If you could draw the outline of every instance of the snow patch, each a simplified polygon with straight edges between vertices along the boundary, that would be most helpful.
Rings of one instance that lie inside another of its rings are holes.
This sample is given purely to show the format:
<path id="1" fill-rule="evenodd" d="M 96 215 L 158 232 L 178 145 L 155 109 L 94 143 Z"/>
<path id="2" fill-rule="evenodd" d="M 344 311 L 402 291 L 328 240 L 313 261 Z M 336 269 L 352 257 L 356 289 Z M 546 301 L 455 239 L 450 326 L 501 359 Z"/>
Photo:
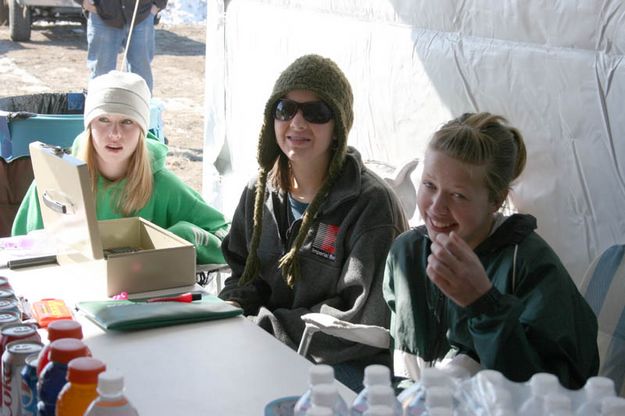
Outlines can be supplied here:
<path id="1" fill-rule="evenodd" d="M 204 23 L 206 19 L 207 7 L 206 0 L 169 0 L 166 9 L 161 12 L 161 23 L 173 25 L 182 24 L 197 24 Z"/>

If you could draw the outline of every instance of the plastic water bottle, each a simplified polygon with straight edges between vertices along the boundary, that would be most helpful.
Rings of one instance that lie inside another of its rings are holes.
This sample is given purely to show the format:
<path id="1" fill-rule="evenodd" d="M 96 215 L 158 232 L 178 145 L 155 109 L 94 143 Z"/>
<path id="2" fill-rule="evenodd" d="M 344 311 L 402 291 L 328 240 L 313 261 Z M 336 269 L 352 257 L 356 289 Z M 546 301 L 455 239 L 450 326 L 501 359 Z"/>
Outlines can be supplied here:
<path id="1" fill-rule="evenodd" d="M 374 364 L 366 367 L 364 373 L 364 379 L 363 381 L 364 387 L 353 402 L 350 411 L 351 416 L 362 416 L 367 408 L 369 407 L 368 399 L 369 391 L 372 386 L 380 385 L 391 387 L 391 380 L 390 369 L 387 367 L 382 365 Z M 401 415 L 401 404 L 393 395 L 393 403 L 387 404 L 392 407 L 397 415 Z"/>
<path id="2" fill-rule="evenodd" d="M 579 406 L 575 414 L 578 416 L 597 416 L 601 415 L 601 404 L 603 399 L 616 396 L 614 384 L 613 380 L 606 377 L 596 376 L 588 379 L 583 389 L 585 394 L 585 402 Z"/>
<path id="3" fill-rule="evenodd" d="M 402 410 L 395 396 L 393 388 L 387 385 L 373 385 L 369 387 L 367 398 L 367 408 L 374 406 L 378 406 L 387 407 L 393 410 L 393 416 L 402 416 Z"/>
<path id="4" fill-rule="evenodd" d="M 89 357 L 79 357 L 70 361 L 68 365 L 67 382 L 63 387 L 59 394 L 56 405 L 56 416 L 66 416 L 83 415 L 90 404 L 97 396 L 96 390 L 98 378 L 98 374 L 104 371 L 106 367 L 104 363 L 97 359 Z"/>
<path id="5" fill-rule="evenodd" d="M 57 398 L 66 381 L 68 364 L 72 359 L 88 355 L 88 347 L 80 340 L 71 338 L 62 338 L 52 342 L 49 355 L 50 361 L 43 370 L 37 384 L 37 390 L 39 401 L 37 406 L 38 412 L 38 416 L 55 416 Z"/>
<path id="6" fill-rule="evenodd" d="M 138 416 L 138 412 L 129 402 L 123 393 L 124 387 L 124 380 L 122 374 L 116 371 L 108 370 L 98 375 L 98 381 L 97 390 L 98 396 L 89 406 L 83 416 Z"/>
<path id="7" fill-rule="evenodd" d="M 344 401 L 341 400 L 336 384 L 319 384 L 312 387 L 312 407 L 316 406 L 330 408 L 333 412 L 333 416 L 349 416 L 349 413 Z M 309 413 L 305 414 L 309 416 Z"/>
<path id="8" fill-rule="evenodd" d="M 433 367 L 423 368 L 420 381 L 404 391 L 398 397 L 404 411 L 404 415 L 422 415 L 426 410 L 426 399 L 431 389 L 437 387 L 443 387 L 450 389 L 453 384 L 451 377 L 440 369 Z"/>
<path id="9" fill-rule="evenodd" d="M 625 398 L 619 397 L 607 397 L 601 400 L 601 416 L 620 416 L 625 415 Z"/>
<path id="10" fill-rule="evenodd" d="M 312 389 L 315 385 L 324 384 L 332 384 L 335 382 L 334 375 L 334 370 L 331 366 L 323 364 L 319 364 L 310 368 L 309 373 L 309 387 L 307 391 L 303 393 L 294 406 L 294 416 L 305 416 L 307 411 L 312 405 Z M 342 402 L 341 407 L 346 413 L 348 409 L 347 404 L 342 397 L 339 396 L 339 400 Z"/>
<path id="11" fill-rule="evenodd" d="M 558 378 L 554 375 L 549 373 L 536 373 L 530 378 L 529 383 L 531 393 L 528 399 L 522 403 L 518 413 L 520 414 L 533 415 L 539 415 L 543 413 L 544 407 L 544 396 L 555 394 L 558 390 L 560 386 Z"/>

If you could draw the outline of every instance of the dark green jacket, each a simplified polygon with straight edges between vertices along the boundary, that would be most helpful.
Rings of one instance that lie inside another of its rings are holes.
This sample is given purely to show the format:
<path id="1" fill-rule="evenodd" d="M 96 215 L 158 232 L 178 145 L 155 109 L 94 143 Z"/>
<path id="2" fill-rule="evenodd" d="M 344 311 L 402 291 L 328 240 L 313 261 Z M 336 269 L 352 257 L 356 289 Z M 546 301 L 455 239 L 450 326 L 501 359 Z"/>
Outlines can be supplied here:
<path id="1" fill-rule="evenodd" d="M 563 385 L 569 388 L 581 388 L 585 383 L 586 379 L 597 374 L 599 362 L 597 344 L 597 319 L 557 256 L 546 242 L 534 232 L 536 221 L 533 216 L 516 214 L 510 217 L 490 236 L 475 249 L 493 285 L 493 289 L 464 309 L 445 297 L 429 279 L 425 273 L 431 242 L 424 226 L 406 232 L 395 241 L 388 256 L 384 282 L 384 296 L 392 312 L 391 333 L 395 349 L 419 356 L 428 362 L 442 358 L 452 347 L 481 363 L 482 368 L 498 370 L 512 381 L 527 381 L 536 372 L 548 372 L 557 375 Z M 518 245 L 514 276 L 513 280 L 513 266 L 514 252 Z"/>

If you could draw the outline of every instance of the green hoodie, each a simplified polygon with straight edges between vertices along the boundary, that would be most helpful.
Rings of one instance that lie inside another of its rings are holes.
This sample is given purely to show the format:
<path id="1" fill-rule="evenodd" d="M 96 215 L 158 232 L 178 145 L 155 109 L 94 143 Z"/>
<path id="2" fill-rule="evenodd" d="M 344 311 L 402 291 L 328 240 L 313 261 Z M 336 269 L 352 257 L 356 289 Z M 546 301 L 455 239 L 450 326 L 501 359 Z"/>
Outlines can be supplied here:
<path id="1" fill-rule="evenodd" d="M 220 212 L 207 204 L 199 193 L 192 189 L 166 168 L 165 164 L 168 148 L 149 134 L 146 143 L 150 158 L 153 175 L 153 193 L 148 202 L 136 215 L 172 232 L 195 245 L 196 249 L 196 259 L 199 264 L 218 263 L 225 263 L 221 250 L 221 242 L 229 230 L 229 223 Z M 23 235 L 32 230 L 44 228 L 34 181 L 25 196 L 15 218 L 12 229 L 12 235 Z M 112 196 L 123 188 L 126 179 L 113 183 L 100 176 L 97 183 L 96 200 L 96 215 L 98 220 L 115 219 L 125 217 L 115 209 Z M 83 137 L 82 133 L 75 139 L 71 153 L 76 154 Z"/>
<path id="2" fill-rule="evenodd" d="M 482 369 L 494 369 L 514 382 L 526 382 L 534 373 L 545 372 L 557 375 L 563 387 L 574 389 L 582 388 L 589 377 L 597 375 L 599 360 L 597 345 L 597 318 L 580 293 L 554 251 L 536 232 L 536 218 L 526 214 L 516 214 L 509 217 L 486 239 L 474 249 L 493 285 L 492 289 L 466 308 L 460 307 L 444 295 L 427 277 L 426 271 L 432 244 L 424 225 L 403 233 L 395 240 L 387 258 L 384 285 L 384 297 L 391 310 L 391 332 L 393 348 L 420 357 L 429 363 L 441 359 L 452 349 L 469 356 L 480 363 Z"/>

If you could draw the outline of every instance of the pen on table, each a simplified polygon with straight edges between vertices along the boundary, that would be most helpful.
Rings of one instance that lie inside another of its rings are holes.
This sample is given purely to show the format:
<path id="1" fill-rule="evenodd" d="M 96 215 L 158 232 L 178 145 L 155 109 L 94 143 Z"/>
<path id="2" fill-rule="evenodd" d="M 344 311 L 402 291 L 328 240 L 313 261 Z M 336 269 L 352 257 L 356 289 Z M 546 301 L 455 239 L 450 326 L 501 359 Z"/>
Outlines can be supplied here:
<path id="1" fill-rule="evenodd" d="M 176 302 L 189 303 L 193 301 L 202 299 L 202 293 L 186 293 L 171 297 L 159 297 L 147 299 L 146 301 L 151 303 L 156 302 Z"/>
<path id="2" fill-rule="evenodd" d="M 47 256 L 43 256 L 37 257 L 8 260 L 4 266 L 0 268 L 8 268 L 12 270 L 28 267 L 44 265 L 51 264 L 57 264 L 57 255 L 49 255 Z"/>

